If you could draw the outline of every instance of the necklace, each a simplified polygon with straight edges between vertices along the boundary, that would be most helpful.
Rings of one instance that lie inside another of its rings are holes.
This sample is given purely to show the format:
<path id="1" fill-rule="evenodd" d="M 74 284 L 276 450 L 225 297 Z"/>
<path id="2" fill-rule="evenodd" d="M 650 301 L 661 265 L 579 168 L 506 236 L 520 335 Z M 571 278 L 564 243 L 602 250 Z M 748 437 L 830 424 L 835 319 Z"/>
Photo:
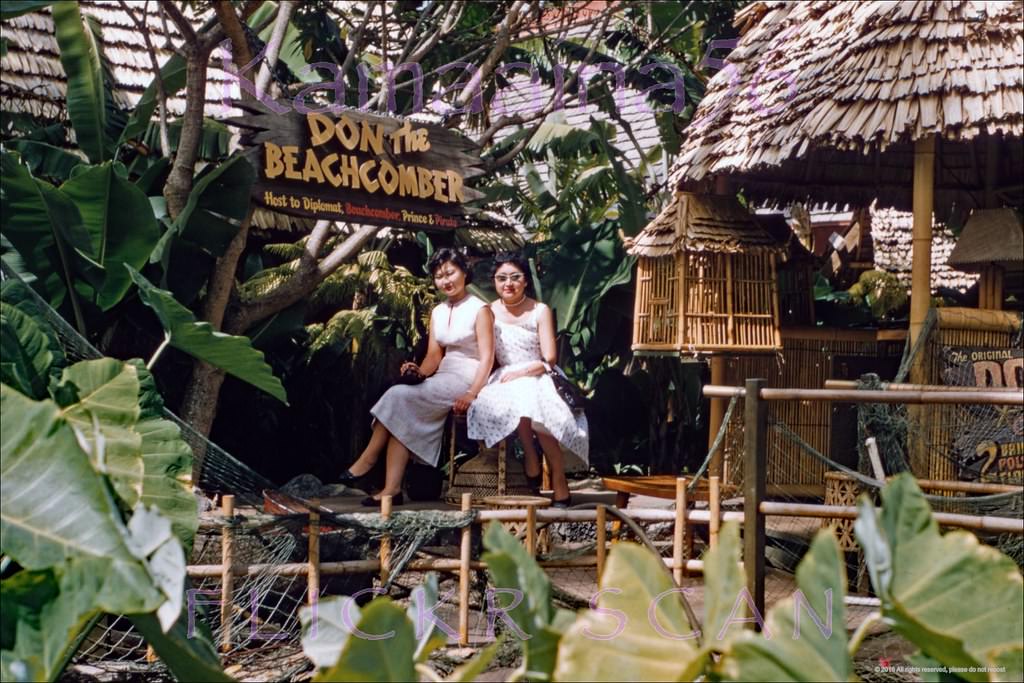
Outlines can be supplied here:
<path id="1" fill-rule="evenodd" d="M 517 307 L 523 303 L 524 303 L 527 298 L 525 294 L 516 302 L 512 303 L 503 302 L 506 309 L 509 309 Z"/>

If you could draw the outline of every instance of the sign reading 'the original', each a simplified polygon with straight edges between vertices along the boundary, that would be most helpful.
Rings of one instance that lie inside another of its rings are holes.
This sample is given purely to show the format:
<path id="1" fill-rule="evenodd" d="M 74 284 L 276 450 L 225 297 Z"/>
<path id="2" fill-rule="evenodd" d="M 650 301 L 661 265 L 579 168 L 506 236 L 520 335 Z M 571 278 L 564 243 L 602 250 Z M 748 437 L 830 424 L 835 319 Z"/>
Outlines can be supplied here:
<path id="1" fill-rule="evenodd" d="M 1020 407 L 966 405 L 961 409 L 967 412 L 963 428 L 955 435 L 954 448 L 960 464 L 962 478 L 977 480 L 1019 483 L 1024 477 L 1024 411 Z M 1021 389 L 1024 385 L 1024 350 L 1018 348 L 1004 349 L 992 349 L 965 347 L 943 347 L 943 381 L 947 385 Z"/>
<path id="2" fill-rule="evenodd" d="M 484 196 L 466 185 L 465 180 L 481 173 L 481 161 L 473 142 L 455 132 L 435 125 L 385 117 L 354 110 L 342 110 L 337 117 L 318 113 L 272 113 L 257 105 L 253 112 L 227 122 L 246 130 L 241 143 L 248 148 L 245 154 L 259 172 L 252 194 L 257 203 L 275 211 L 304 217 L 422 229 L 449 229 L 461 226 L 468 212 L 465 203 Z M 254 108 L 250 102 L 241 107 Z"/>

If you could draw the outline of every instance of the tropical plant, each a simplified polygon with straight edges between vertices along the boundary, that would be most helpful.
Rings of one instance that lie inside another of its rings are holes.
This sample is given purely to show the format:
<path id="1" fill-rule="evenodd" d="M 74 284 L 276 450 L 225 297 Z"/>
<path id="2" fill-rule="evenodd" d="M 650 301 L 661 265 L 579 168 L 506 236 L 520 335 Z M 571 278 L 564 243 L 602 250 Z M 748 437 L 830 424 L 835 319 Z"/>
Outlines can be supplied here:
<path id="1" fill-rule="evenodd" d="M 882 620 L 921 650 L 914 662 L 948 667 L 944 680 L 1020 680 L 1024 667 L 1024 583 L 1014 561 L 962 530 L 941 536 L 923 495 L 911 476 L 902 474 L 884 488 L 882 509 L 878 512 L 868 496 L 861 498 L 857 530 L 882 607 L 847 638 L 845 604 L 846 580 L 843 556 L 832 531 L 820 530 L 796 572 L 797 591 L 762 615 L 754 613 L 740 564 L 739 527 L 731 522 L 722 528 L 719 545 L 705 554 L 704 623 L 696 623 L 678 596 L 688 590 L 675 585 L 661 558 L 638 546 L 619 542 L 611 551 L 593 607 L 574 615 L 551 607 L 550 580 L 517 541 L 495 521 L 485 533 L 486 559 L 495 589 L 488 597 L 493 610 L 497 608 L 496 593 L 513 596 L 506 614 L 522 642 L 523 662 L 508 680 L 621 681 L 625 680 L 854 681 L 854 659 L 870 629 Z M 438 675 L 423 665 L 423 653 L 414 646 L 414 623 L 397 606 L 382 597 L 358 613 L 347 597 L 318 607 L 317 615 L 328 614 L 326 628 L 313 629 L 313 611 L 305 611 L 303 647 L 319 670 L 315 680 L 401 680 L 415 668 L 426 678 L 437 681 Z M 493 654 L 494 644 L 467 666 L 480 670 Z M 379 667 L 381 643 L 386 643 L 388 668 Z M 391 638 L 368 641 L 365 634 L 389 634 Z M 746 627 L 756 621 L 761 634 Z"/>
<path id="2" fill-rule="evenodd" d="M 0 518 L 5 577 L 0 581 L 2 672 L 4 680 L 56 680 L 82 638 L 103 613 L 129 615 L 174 673 L 183 679 L 225 680 L 207 631 L 188 639 L 182 607 L 185 594 L 185 559 L 198 523 L 196 501 L 188 485 L 192 454 L 173 423 L 163 418 L 163 402 L 144 364 L 103 358 L 67 365 L 55 335 L 20 282 L 4 282 L 0 328 L 4 352 L 0 412 L 4 427 L 0 445 L 0 480 L 3 502 Z"/>

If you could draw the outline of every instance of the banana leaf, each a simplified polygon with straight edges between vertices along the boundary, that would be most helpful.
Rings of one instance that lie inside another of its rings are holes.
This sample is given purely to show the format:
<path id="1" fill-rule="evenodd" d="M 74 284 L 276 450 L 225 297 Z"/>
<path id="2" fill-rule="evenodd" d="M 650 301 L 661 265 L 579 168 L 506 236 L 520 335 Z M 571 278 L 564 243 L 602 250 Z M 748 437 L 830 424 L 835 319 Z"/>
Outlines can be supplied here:
<path id="1" fill-rule="evenodd" d="M 138 288 L 141 300 L 156 313 L 163 326 L 167 341 L 171 346 L 222 369 L 229 374 L 262 390 L 286 404 L 287 397 L 283 386 L 264 359 L 263 353 L 252 347 L 250 340 L 246 337 L 231 335 L 216 331 L 208 322 L 197 322 L 192 312 L 177 302 L 170 293 L 154 286 L 137 271 L 126 266 Z"/>
<path id="2" fill-rule="evenodd" d="M 103 268 L 103 280 L 96 294 L 96 303 L 103 311 L 108 310 L 118 303 L 131 286 L 131 280 L 122 263 L 139 269 L 147 260 L 161 237 L 148 199 L 142 191 L 116 173 L 111 161 L 87 169 L 62 185 L 60 191 L 75 202 L 91 240 L 91 252 L 96 260 Z"/>
<path id="3" fill-rule="evenodd" d="M 107 117 L 102 69 L 98 45 L 93 34 L 84 24 L 78 3 L 72 2 L 58 2 L 53 4 L 52 13 L 57 41 L 60 49 L 60 60 L 67 78 L 67 108 L 75 133 L 78 146 L 94 164 L 110 159 L 110 146 L 105 134 Z"/>

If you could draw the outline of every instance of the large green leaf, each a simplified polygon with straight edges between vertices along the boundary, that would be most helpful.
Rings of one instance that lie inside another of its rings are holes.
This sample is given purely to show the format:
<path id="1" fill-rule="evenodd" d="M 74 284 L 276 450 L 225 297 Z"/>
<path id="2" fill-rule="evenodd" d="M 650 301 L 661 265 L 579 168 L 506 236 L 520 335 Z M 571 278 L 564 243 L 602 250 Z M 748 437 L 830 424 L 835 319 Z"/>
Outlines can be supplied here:
<path id="1" fill-rule="evenodd" d="M 704 557 L 705 595 L 704 593 L 705 612 L 703 625 L 704 643 L 708 649 L 717 650 L 724 649 L 726 641 L 738 632 L 739 626 L 728 625 L 730 618 L 735 618 L 733 614 L 737 600 L 745 587 L 745 577 L 740 561 L 740 544 L 739 525 L 730 522 L 723 526 L 720 533 L 718 545 L 708 551 Z M 742 618 L 745 614 L 734 615 Z"/>
<path id="2" fill-rule="evenodd" d="M 159 96 L 157 82 L 155 78 L 144 91 L 121 134 L 120 143 L 138 137 L 146 131 L 150 123 L 158 103 Z M 166 95 L 170 97 L 186 86 L 186 61 L 182 55 L 175 53 L 170 56 L 160 70 L 162 80 Z"/>
<path id="3" fill-rule="evenodd" d="M 854 681 L 852 661 L 847 651 L 845 597 L 846 578 L 844 561 L 834 534 L 826 529 L 819 532 L 797 570 L 798 593 L 781 601 L 770 609 L 765 624 L 765 635 L 746 630 L 733 637 L 730 647 L 720 664 L 725 679 L 739 681 Z"/>
<path id="4" fill-rule="evenodd" d="M 142 191 L 116 173 L 112 161 L 89 168 L 62 185 L 61 191 L 77 204 L 84 226 L 90 235 L 93 258 L 104 267 L 104 277 L 97 294 L 97 305 L 103 310 L 108 310 L 120 301 L 131 285 L 130 278 L 122 263 L 139 269 L 148 259 L 160 236 L 149 200 Z"/>
<path id="5" fill-rule="evenodd" d="M 85 163 L 81 157 L 64 149 L 36 140 L 16 139 L 4 142 L 5 146 L 18 152 L 34 176 L 46 178 L 56 182 L 62 182 L 68 179 L 75 168 Z"/>
<path id="6" fill-rule="evenodd" d="M 447 634 L 431 621 L 428 616 L 438 601 L 439 593 L 438 575 L 432 572 L 427 575 L 422 583 L 413 590 L 409 600 L 407 615 L 416 628 L 416 650 L 414 656 L 414 662 L 424 662 L 434 650 L 445 645 L 447 641 Z"/>
<path id="7" fill-rule="evenodd" d="M 93 163 L 99 163 L 109 158 L 108 142 L 105 135 L 106 121 L 106 111 L 103 78 L 98 46 L 92 33 L 84 24 L 78 3 L 72 2 L 59 2 L 53 4 L 52 13 L 57 41 L 60 49 L 60 60 L 67 78 L 66 106 L 76 135 L 77 144 Z"/>
<path id="8" fill-rule="evenodd" d="M 178 681 L 189 681 L 217 683 L 234 680 L 222 670 L 218 655 L 207 630 L 203 628 L 189 629 L 189 617 L 183 612 L 173 626 L 165 632 L 157 618 L 149 614 L 131 616 L 132 622 Z"/>
<path id="9" fill-rule="evenodd" d="M 550 253 L 543 284 L 547 303 L 556 311 L 559 331 L 575 332 L 582 327 L 596 324 L 597 310 L 602 299 L 611 288 L 630 282 L 635 259 L 627 255 L 615 233 L 615 223 L 603 222 L 584 234 L 578 233 L 559 235 L 557 246 Z"/>
<path id="10" fill-rule="evenodd" d="M 50 5 L 55 4 L 53 0 L 5 0 L 0 6 L 0 19 L 6 20 L 31 12 L 44 8 Z"/>
<path id="11" fill-rule="evenodd" d="M 79 275 L 83 272 L 83 256 L 91 252 L 90 240 L 76 205 L 55 187 L 33 178 L 13 154 L 4 152 L 0 157 L 3 181 L 0 191 L 0 211 L 3 217 L 2 232 L 22 258 L 26 268 L 38 278 L 34 286 L 54 308 L 59 308 L 69 294 L 79 329 L 84 324 L 74 287 Z"/>
<path id="12" fill-rule="evenodd" d="M 14 306 L 5 302 L 0 302 L 0 380 L 33 399 L 40 399 L 46 397 L 50 371 L 55 359 L 50 349 L 49 339 L 37 322 Z"/>
<path id="13" fill-rule="evenodd" d="M 689 623 L 679 598 L 669 591 L 675 588 L 660 559 L 641 546 L 622 543 L 613 548 L 603 574 L 597 610 L 586 610 L 567 631 L 560 644 L 554 679 L 562 681 L 665 681 L 694 680 L 706 659 L 696 645 L 697 625 Z"/>
<path id="14" fill-rule="evenodd" d="M 209 323 L 197 321 L 191 312 L 176 301 L 170 293 L 154 286 L 139 273 L 129 267 L 131 277 L 138 287 L 141 300 L 152 308 L 160 319 L 170 345 L 224 370 L 229 374 L 258 388 L 286 403 L 287 399 L 284 388 L 265 361 L 262 353 L 252 347 L 248 338 L 217 332 Z"/>
<path id="15" fill-rule="evenodd" d="M 4 632 L 0 666 L 2 680 L 56 680 L 72 655 L 80 633 L 102 613 L 95 605 L 95 598 L 102 581 L 103 565 L 94 562 L 73 560 L 51 569 L 36 571 L 21 571 L 0 582 L 0 603 L 3 607 Z"/>
<path id="16" fill-rule="evenodd" d="M 999 675 L 1006 680 L 1024 680 L 1024 592 L 1024 580 L 1014 561 L 994 548 L 980 544 L 974 535 L 960 530 L 941 535 L 927 502 L 911 475 L 900 474 L 883 489 L 880 516 L 867 496 L 861 498 L 855 532 L 863 548 L 875 590 L 882 602 L 882 613 L 899 633 L 921 648 L 924 654 L 949 667 L 986 668 L 996 660 L 1007 670 Z M 979 670 L 960 673 L 969 680 L 988 680 L 990 675 Z"/>
<path id="17" fill-rule="evenodd" d="M 376 682 L 380 683 L 413 681 L 418 680 L 414 666 L 414 655 L 416 647 L 414 628 L 403 609 L 387 598 L 376 598 L 359 614 L 356 629 L 346 638 L 336 664 L 314 676 L 315 681 Z"/>
<path id="18" fill-rule="evenodd" d="M 237 233 L 240 223 L 249 211 L 251 187 L 255 179 L 255 171 L 250 163 L 239 154 L 216 166 L 207 168 L 197 177 L 185 206 L 175 220 L 172 229 L 165 233 L 151 256 L 151 262 L 168 261 L 172 239 L 180 239 L 198 246 L 213 256 L 220 256 Z"/>
<path id="19" fill-rule="evenodd" d="M 508 533 L 500 523 L 492 522 L 485 531 L 484 544 L 488 551 L 483 557 L 495 588 L 501 591 L 492 597 L 495 607 L 509 606 L 518 600 L 517 606 L 506 611 L 507 615 L 528 638 L 525 642 L 523 668 L 530 678 L 548 678 L 555 667 L 559 641 L 564 631 L 572 621 L 572 614 L 564 610 L 556 611 L 552 604 L 550 580 L 534 559 L 526 551 L 521 542 Z"/>
<path id="20" fill-rule="evenodd" d="M 128 532 L 101 476 L 94 470 L 70 426 L 65 422 L 57 405 L 48 400 L 35 402 L 5 385 L 0 385 L 0 412 L 4 426 L 0 440 L 0 497 L 3 501 L 0 517 L 4 552 L 27 570 L 42 570 L 62 564 L 67 560 L 92 561 L 90 575 L 100 582 L 95 599 L 97 607 L 112 613 L 152 612 L 165 600 L 154 584 L 146 568 L 127 546 Z"/>
<path id="21" fill-rule="evenodd" d="M 62 415 L 75 428 L 88 444 L 88 452 L 95 468 L 109 477 L 117 494 L 131 508 L 138 502 L 143 490 L 144 465 L 141 453 L 142 438 L 135 428 L 140 412 L 138 403 L 139 385 L 136 368 L 111 357 L 92 360 L 82 361 L 64 369 L 61 379 L 62 386 L 72 385 L 77 389 L 78 402 L 64 407 Z"/>

